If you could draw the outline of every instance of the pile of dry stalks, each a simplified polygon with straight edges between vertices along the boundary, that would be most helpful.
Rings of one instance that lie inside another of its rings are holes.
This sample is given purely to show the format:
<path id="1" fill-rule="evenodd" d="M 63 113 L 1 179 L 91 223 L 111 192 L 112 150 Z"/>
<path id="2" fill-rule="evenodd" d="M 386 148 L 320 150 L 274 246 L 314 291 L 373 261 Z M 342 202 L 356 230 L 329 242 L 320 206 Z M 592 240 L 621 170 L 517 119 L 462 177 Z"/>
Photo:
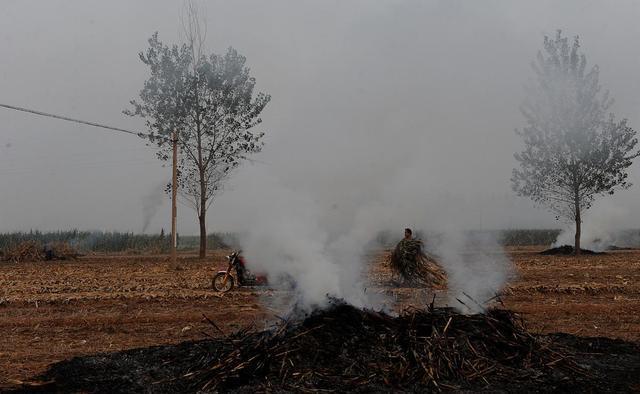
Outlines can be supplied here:
<path id="1" fill-rule="evenodd" d="M 404 239 L 397 244 L 389 259 L 389 264 L 394 274 L 398 275 L 405 283 L 432 286 L 430 287 L 444 286 L 446 283 L 446 275 L 444 271 L 437 262 L 435 258 L 426 254 L 424 250 L 422 241 L 417 239 Z"/>
<path id="2" fill-rule="evenodd" d="M 550 248 L 539 253 L 542 255 L 573 255 L 575 250 L 573 246 L 567 245 L 562 245 L 562 246 Z M 591 255 L 606 254 L 603 252 L 597 252 L 587 249 L 582 249 L 581 247 L 580 252 L 582 254 Z"/>
<path id="3" fill-rule="evenodd" d="M 82 256 L 77 249 L 70 245 L 66 242 L 55 242 L 50 245 L 52 253 L 52 259 L 57 260 L 76 260 Z"/>
<path id="4" fill-rule="evenodd" d="M 525 331 L 519 319 L 507 310 L 490 310 L 484 314 L 464 315 L 447 308 L 410 309 L 397 317 L 360 309 L 335 301 L 330 308 L 286 319 L 271 329 L 260 331 L 250 328 L 228 335 L 210 321 L 219 334 L 211 339 L 77 357 L 52 365 L 46 373 L 22 384 L 18 392 L 62 392 L 165 393 L 348 392 L 431 392 L 436 391 L 477 392 L 636 392 L 640 384 L 640 347 L 634 343 L 604 338 L 582 338 L 567 334 L 535 335 Z"/>
<path id="5" fill-rule="evenodd" d="M 25 241 L 2 250 L 1 259 L 5 261 L 17 262 L 51 260 L 67 260 L 71 259 L 75 260 L 82 255 L 74 248 L 65 242 L 54 242 L 47 245 L 46 247 L 37 241 L 29 240 L 31 241 Z"/>
<path id="6" fill-rule="evenodd" d="M 519 383 L 535 383 L 537 378 L 542 380 L 547 372 L 575 374 L 579 369 L 560 352 L 553 350 L 525 331 L 520 322 L 510 311 L 493 309 L 485 314 L 462 315 L 449 308 L 431 308 L 427 310 L 410 310 L 395 318 L 382 313 L 362 310 L 337 302 L 332 308 L 311 314 L 303 320 L 285 321 L 275 330 L 260 331 L 244 330 L 227 338 L 227 343 L 206 365 L 188 374 L 195 383 L 194 389 L 208 391 L 232 391 L 249 386 L 263 390 L 292 390 L 296 391 L 333 390 L 343 391 L 364 390 L 456 390 L 471 387 L 502 387 L 507 384 L 513 387 Z"/>

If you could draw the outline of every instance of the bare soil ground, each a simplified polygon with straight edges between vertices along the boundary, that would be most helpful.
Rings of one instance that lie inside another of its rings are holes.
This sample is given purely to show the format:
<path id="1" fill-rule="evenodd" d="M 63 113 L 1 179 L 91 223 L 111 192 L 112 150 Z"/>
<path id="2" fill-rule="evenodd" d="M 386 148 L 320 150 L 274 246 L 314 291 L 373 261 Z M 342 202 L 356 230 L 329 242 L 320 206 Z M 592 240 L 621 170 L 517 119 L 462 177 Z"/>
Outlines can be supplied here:
<path id="1" fill-rule="evenodd" d="M 4 338 L 0 341 L 0 388 L 6 388 L 41 373 L 52 363 L 75 356 L 200 339 L 217 334 L 203 317 L 203 313 L 226 332 L 254 323 L 260 326 L 276 319 L 283 309 L 275 307 L 287 294 L 269 289 L 239 289 L 221 297 L 210 289 L 211 276 L 224 262 L 225 251 L 215 251 L 204 263 L 188 255 L 181 256 L 181 269 L 170 268 L 166 256 L 87 256 L 78 261 L 19 263 L 0 263 L 0 329 Z M 539 333 L 562 332 L 584 336 L 601 336 L 640 342 L 640 251 L 618 251 L 592 256 L 543 256 L 538 254 L 541 248 L 518 248 L 507 250 L 517 269 L 502 298 L 506 307 L 522 313 L 530 330 Z M 444 289 L 428 290 L 392 286 L 391 276 L 382 253 L 371 257 L 371 291 L 390 295 L 398 309 L 429 304 L 434 293 L 444 301 Z"/>
<path id="2" fill-rule="evenodd" d="M 504 302 L 507 307 L 524 315 L 529 329 L 540 333 L 563 332 L 581 336 L 608 337 L 640 342 L 640 250 L 608 252 L 604 255 L 562 256 L 545 256 L 537 254 L 540 248 L 517 248 L 508 251 L 517 268 L 517 277 L 512 280 L 505 292 Z"/>

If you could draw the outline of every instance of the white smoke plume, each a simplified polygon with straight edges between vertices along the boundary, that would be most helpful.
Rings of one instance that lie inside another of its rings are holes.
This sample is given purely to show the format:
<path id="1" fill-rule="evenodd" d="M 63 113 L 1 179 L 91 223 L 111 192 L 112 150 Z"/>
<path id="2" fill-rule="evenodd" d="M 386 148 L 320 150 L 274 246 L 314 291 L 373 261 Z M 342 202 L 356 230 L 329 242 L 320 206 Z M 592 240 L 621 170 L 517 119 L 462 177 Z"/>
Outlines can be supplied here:
<path id="1" fill-rule="evenodd" d="M 265 174 L 261 179 L 264 183 L 252 185 L 260 191 L 260 198 L 254 199 L 242 208 L 243 214 L 250 218 L 251 225 L 243 235 L 240 241 L 251 268 L 260 271 L 267 271 L 271 280 L 285 274 L 291 275 L 296 283 L 296 289 L 300 304 L 312 307 L 322 306 L 326 301 L 327 295 L 340 297 L 357 306 L 368 306 L 361 281 L 357 250 L 341 250 L 340 239 L 332 238 L 332 234 L 323 227 L 322 219 L 326 219 L 321 205 L 310 196 L 287 188 Z"/>
<path id="2" fill-rule="evenodd" d="M 314 178 L 313 186 L 324 184 L 328 187 L 335 187 L 336 177 L 353 176 L 350 187 L 328 197 L 315 193 L 299 184 L 287 184 L 266 169 L 260 170 L 260 177 L 254 173 L 250 190 L 236 189 L 233 194 L 247 197 L 235 201 L 237 223 L 245 223 L 240 242 L 251 269 L 268 273 L 270 278 L 276 278 L 286 273 L 292 276 L 296 283 L 297 303 L 310 309 L 326 305 L 328 295 L 344 299 L 355 306 L 380 309 L 389 304 L 377 292 L 367 291 L 366 255 L 373 239 L 380 231 L 389 230 L 400 239 L 405 226 L 441 234 L 436 238 L 427 240 L 431 252 L 437 254 L 449 277 L 450 285 L 449 304 L 466 312 L 479 312 L 487 300 L 499 292 L 512 270 L 511 264 L 496 241 L 487 232 L 482 236 L 474 236 L 468 219 L 475 208 L 473 202 L 443 193 L 434 193 L 441 182 L 437 177 L 428 177 L 417 162 L 404 162 L 403 168 L 387 168 L 385 172 L 397 174 L 383 182 L 378 182 L 374 173 L 366 175 L 361 167 L 356 173 Z M 372 179 L 372 183 L 365 183 L 362 179 Z"/>
<path id="3" fill-rule="evenodd" d="M 142 200 L 142 208 L 143 220 L 142 233 L 145 233 L 147 231 L 151 221 L 163 203 L 164 197 L 164 190 L 167 183 L 162 183 L 157 185 L 151 190 L 149 192 Z"/>
<path id="4" fill-rule="evenodd" d="M 581 248 L 588 249 L 599 252 L 606 250 L 610 246 L 627 246 L 627 241 L 623 236 L 621 231 L 620 224 L 624 222 L 629 212 L 606 197 L 595 202 L 591 209 L 583 213 L 583 222 L 581 228 Z M 566 226 L 558 236 L 553 246 L 574 245 L 575 229 L 575 224 L 571 224 Z"/>
<path id="5" fill-rule="evenodd" d="M 504 284 L 514 272 L 512 265 L 492 233 L 483 232 L 479 233 L 460 231 L 453 231 L 444 234 L 440 243 L 435 244 L 436 251 L 440 256 L 448 276 L 448 303 L 464 312 L 481 312 L 488 301 L 499 293 Z"/>

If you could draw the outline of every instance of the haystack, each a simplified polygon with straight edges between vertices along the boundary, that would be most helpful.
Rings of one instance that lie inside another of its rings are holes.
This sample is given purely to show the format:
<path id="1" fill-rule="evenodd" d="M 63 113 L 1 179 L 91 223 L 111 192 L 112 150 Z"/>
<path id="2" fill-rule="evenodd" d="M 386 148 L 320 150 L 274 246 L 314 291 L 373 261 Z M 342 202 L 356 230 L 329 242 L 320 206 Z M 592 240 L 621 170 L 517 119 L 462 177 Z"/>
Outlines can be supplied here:
<path id="1" fill-rule="evenodd" d="M 52 259 L 57 260 L 76 260 L 83 255 L 78 252 L 78 250 L 66 242 L 55 242 L 51 244 L 52 252 Z"/>
<path id="2" fill-rule="evenodd" d="M 82 255 L 73 247 L 66 242 L 55 242 L 48 244 L 46 248 L 40 242 L 33 240 L 28 240 L 9 247 L 4 250 L 2 254 L 2 260 L 14 262 L 34 261 L 53 260 L 75 260 Z"/>
<path id="3" fill-rule="evenodd" d="M 17 244 L 9 247 L 4 250 L 3 256 L 3 260 L 8 261 L 16 262 L 31 261 L 38 261 L 44 259 L 44 252 L 42 247 L 39 242 L 32 240 L 28 241 L 24 241 Z"/>

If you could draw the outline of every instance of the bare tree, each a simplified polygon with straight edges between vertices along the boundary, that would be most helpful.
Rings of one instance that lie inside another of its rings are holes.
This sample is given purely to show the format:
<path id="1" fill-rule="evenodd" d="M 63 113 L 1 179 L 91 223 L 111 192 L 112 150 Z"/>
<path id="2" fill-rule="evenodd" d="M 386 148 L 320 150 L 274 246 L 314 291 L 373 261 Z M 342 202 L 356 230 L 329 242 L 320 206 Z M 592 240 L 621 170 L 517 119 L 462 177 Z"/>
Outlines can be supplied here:
<path id="1" fill-rule="evenodd" d="M 246 58 L 230 47 L 224 55 L 211 54 L 205 55 L 206 24 L 198 17 L 197 8 L 191 3 L 187 3 L 183 25 L 186 42 L 181 45 L 168 46 L 159 41 L 157 32 L 149 40 L 149 47 L 145 53 L 140 53 L 140 60 L 150 68 L 151 75 L 140 93 L 140 101 L 132 100 L 133 110 L 125 110 L 126 115 L 145 117 L 150 139 L 160 147 L 158 156 L 162 161 L 171 158 L 171 133 L 176 129 L 181 154 L 179 160 L 179 192 L 197 213 L 200 231 L 200 258 L 206 257 L 206 212 L 231 172 L 250 154 L 262 150 L 264 133 L 253 131 L 261 122 L 260 114 L 270 100 L 270 96 L 262 93 L 254 94 L 255 78 L 251 77 L 249 68 L 245 66 Z"/>
<path id="2" fill-rule="evenodd" d="M 539 52 L 532 65 L 536 78 L 527 88 L 527 97 L 521 109 L 527 124 L 518 134 L 523 137 L 525 146 L 523 151 L 514 155 L 520 167 L 513 170 L 512 187 L 519 195 L 528 197 L 553 211 L 558 219 L 562 218 L 575 222 L 576 228 L 574 249 L 576 254 L 580 254 L 580 244 L 582 213 L 590 208 L 596 196 L 610 194 L 629 187 L 627 169 L 640 152 L 634 149 L 637 143 L 636 132 L 628 126 L 626 119 L 617 122 L 608 111 L 613 102 L 606 93 L 601 93 L 599 82 L 599 69 L 596 65 L 587 70 L 586 56 L 579 52 L 579 38 L 575 37 L 572 44 L 558 31 L 554 38 L 544 37 L 544 51 Z"/>

